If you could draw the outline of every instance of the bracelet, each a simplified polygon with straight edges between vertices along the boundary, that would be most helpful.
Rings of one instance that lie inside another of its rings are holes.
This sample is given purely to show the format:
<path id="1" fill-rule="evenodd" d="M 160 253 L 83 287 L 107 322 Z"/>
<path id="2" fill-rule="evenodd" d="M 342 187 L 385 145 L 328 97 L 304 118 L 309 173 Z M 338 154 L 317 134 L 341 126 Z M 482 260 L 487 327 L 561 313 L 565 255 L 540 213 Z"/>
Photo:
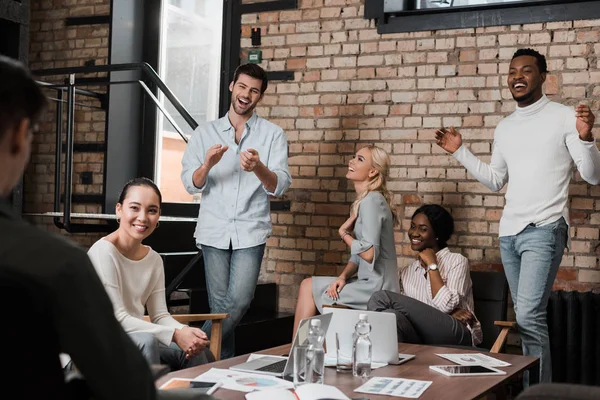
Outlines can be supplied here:
<path id="1" fill-rule="evenodd" d="M 341 237 L 341 241 L 343 242 L 344 241 L 344 237 L 347 235 L 349 235 L 349 232 L 345 232 Z"/>

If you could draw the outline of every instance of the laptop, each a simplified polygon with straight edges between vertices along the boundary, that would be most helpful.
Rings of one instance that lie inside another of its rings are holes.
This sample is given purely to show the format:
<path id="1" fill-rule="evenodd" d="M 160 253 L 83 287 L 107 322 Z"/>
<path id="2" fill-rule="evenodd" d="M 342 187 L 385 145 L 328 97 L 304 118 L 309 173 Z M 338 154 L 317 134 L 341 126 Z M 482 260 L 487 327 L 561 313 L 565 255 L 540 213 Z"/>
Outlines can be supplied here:
<path id="1" fill-rule="evenodd" d="M 415 357 L 414 355 L 404 354 L 398 354 L 398 346 L 396 322 L 396 316 L 392 313 L 334 308 L 323 308 L 324 313 L 332 315 L 330 326 L 326 334 L 327 351 L 326 358 L 332 357 L 336 359 L 336 333 L 338 334 L 339 344 L 342 354 L 351 359 L 353 344 L 353 333 L 360 314 L 367 314 L 369 322 L 371 326 L 370 338 L 372 343 L 372 362 L 377 363 L 396 364 L 401 364 Z"/>
<path id="2" fill-rule="evenodd" d="M 262 357 L 240 364 L 230 367 L 231 370 L 263 374 L 281 377 L 291 376 L 293 373 L 293 356 L 295 347 L 305 344 L 308 338 L 308 333 L 311 320 L 316 319 L 321 320 L 321 328 L 326 335 L 332 318 L 330 313 L 321 315 L 301 320 L 295 335 L 290 352 L 289 357 L 268 356 Z"/>

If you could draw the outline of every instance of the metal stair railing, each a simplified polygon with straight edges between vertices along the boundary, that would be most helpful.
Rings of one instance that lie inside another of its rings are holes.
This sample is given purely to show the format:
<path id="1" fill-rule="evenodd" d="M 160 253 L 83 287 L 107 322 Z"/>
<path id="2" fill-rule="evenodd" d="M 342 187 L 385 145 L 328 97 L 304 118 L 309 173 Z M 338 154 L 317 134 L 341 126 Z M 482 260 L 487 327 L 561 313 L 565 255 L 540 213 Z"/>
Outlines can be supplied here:
<path id="1" fill-rule="evenodd" d="M 179 126 L 143 80 L 115 81 L 102 81 L 77 84 L 75 74 L 105 73 L 127 71 L 138 71 L 163 93 L 175 109 L 193 130 L 199 125 L 196 121 L 150 65 L 146 63 L 118 64 L 33 70 L 32 75 L 40 77 L 68 75 L 68 78 L 63 85 L 37 81 L 43 88 L 56 90 L 56 98 L 49 99 L 57 102 L 56 115 L 56 143 L 54 211 L 49 213 L 30 213 L 24 214 L 30 216 L 53 217 L 54 224 L 59 228 L 71 233 L 84 232 L 106 232 L 110 230 L 107 224 L 95 224 L 73 223 L 71 219 L 78 218 L 104 220 L 115 219 L 111 216 L 104 214 L 89 214 L 75 213 L 71 212 L 73 181 L 72 176 L 73 166 L 75 105 L 94 108 L 90 105 L 75 102 L 76 95 L 98 99 L 102 109 L 106 109 L 107 95 L 75 87 L 88 85 L 97 86 L 106 86 L 122 84 L 139 84 L 150 99 L 172 125 L 183 140 L 187 143 L 187 138 Z M 63 105 L 65 102 L 67 107 L 65 163 L 64 181 L 65 187 L 63 212 L 60 211 L 61 195 L 61 176 Z M 192 218 L 174 218 L 188 223 L 196 220 Z"/>

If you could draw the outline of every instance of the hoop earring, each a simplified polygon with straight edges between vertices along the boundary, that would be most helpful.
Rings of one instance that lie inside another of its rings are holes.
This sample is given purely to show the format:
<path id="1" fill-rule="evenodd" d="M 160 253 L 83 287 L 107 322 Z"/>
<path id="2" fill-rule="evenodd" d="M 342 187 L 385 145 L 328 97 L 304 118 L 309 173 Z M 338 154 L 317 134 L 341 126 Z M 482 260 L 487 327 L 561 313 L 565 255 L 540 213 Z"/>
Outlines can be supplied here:
<path id="1" fill-rule="evenodd" d="M 155 228 L 158 228 L 160 225 L 160 221 L 158 221 Z"/>
<path id="2" fill-rule="evenodd" d="M 116 219 L 117 224 L 120 224 L 120 219 L 118 216 Z"/>

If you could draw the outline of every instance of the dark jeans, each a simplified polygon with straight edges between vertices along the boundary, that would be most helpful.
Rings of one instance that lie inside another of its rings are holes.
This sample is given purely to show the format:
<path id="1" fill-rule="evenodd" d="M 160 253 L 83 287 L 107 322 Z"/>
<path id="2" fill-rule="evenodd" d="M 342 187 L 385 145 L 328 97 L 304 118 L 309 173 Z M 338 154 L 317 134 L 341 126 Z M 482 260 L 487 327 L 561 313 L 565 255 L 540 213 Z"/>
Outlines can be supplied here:
<path id="1" fill-rule="evenodd" d="M 472 346 L 471 334 L 467 327 L 456 319 L 418 300 L 390 291 L 377 291 L 370 299 L 367 306 L 367 310 L 395 313 L 397 324 L 398 342 L 431 345 L 455 345 Z"/>

